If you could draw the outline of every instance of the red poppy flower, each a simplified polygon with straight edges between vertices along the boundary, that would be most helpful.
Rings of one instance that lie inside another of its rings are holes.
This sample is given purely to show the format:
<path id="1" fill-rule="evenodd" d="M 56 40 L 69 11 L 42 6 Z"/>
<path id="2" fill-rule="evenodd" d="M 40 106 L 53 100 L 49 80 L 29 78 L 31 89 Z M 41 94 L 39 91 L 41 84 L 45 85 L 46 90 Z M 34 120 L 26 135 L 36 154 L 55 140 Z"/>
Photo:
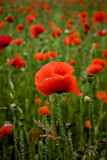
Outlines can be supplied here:
<path id="1" fill-rule="evenodd" d="M 99 58 L 95 58 L 92 62 L 92 64 L 98 64 L 104 67 L 105 65 L 106 67 L 106 61 Z"/>
<path id="2" fill-rule="evenodd" d="M 23 28 L 24 28 L 22 24 L 18 24 L 16 28 L 17 31 L 21 33 L 23 32 Z"/>
<path id="3" fill-rule="evenodd" d="M 56 37 L 56 38 L 60 37 L 61 33 L 62 33 L 62 29 L 57 28 L 55 29 L 51 32 L 51 36 Z"/>
<path id="4" fill-rule="evenodd" d="M 103 11 L 95 11 L 93 17 L 93 21 L 95 22 L 104 23 L 106 20 L 106 13 Z"/>
<path id="5" fill-rule="evenodd" d="M 72 65 L 75 65 L 76 63 L 77 62 L 73 59 L 71 59 L 69 63 Z"/>
<path id="6" fill-rule="evenodd" d="M 88 15 L 88 13 L 84 11 L 85 12 L 82 12 L 79 14 L 81 18 L 86 18 Z"/>
<path id="7" fill-rule="evenodd" d="M 37 25 L 32 25 L 30 28 L 30 34 L 32 38 L 38 38 L 39 34 L 44 33 L 42 32 L 46 32 L 47 31 L 43 28 L 42 24 L 35 24 Z"/>
<path id="8" fill-rule="evenodd" d="M 94 64 L 90 65 L 87 69 L 87 70 L 89 74 L 93 74 L 98 73 L 103 71 L 103 66 L 99 64 Z"/>
<path id="9" fill-rule="evenodd" d="M 105 102 L 107 102 L 107 95 L 105 91 L 99 91 L 96 95 L 97 98 L 103 100 Z"/>
<path id="10" fill-rule="evenodd" d="M 39 115 L 47 115 L 51 114 L 51 110 L 47 107 L 49 106 L 42 106 L 44 107 L 40 107 L 38 110 Z"/>
<path id="11" fill-rule="evenodd" d="M 66 28 L 70 28 L 71 26 L 74 22 L 74 20 L 73 19 L 69 19 L 67 23 Z"/>
<path id="12" fill-rule="evenodd" d="M 7 24 L 7 22 L 3 21 L 1 22 L 0 23 L 0 29 L 4 28 Z"/>
<path id="13" fill-rule="evenodd" d="M 71 40 L 70 36 L 66 37 L 68 38 L 63 39 L 63 41 L 65 44 L 66 45 L 70 46 L 72 41 Z"/>
<path id="14" fill-rule="evenodd" d="M 44 54 L 45 58 L 43 59 L 49 59 L 51 56 L 49 52 L 48 52 Z"/>
<path id="15" fill-rule="evenodd" d="M 102 51 L 102 53 L 105 58 L 107 58 L 107 49 L 106 49 Z"/>
<path id="16" fill-rule="evenodd" d="M 35 21 L 35 17 L 32 15 L 28 15 L 25 20 L 26 23 L 31 23 Z"/>
<path id="17" fill-rule="evenodd" d="M 12 132 L 13 128 L 13 124 L 4 124 L 3 127 L 3 134 L 4 136 L 8 135 Z"/>
<path id="18" fill-rule="evenodd" d="M 11 23 L 12 22 L 14 21 L 14 16 L 10 15 L 7 15 L 7 21 Z"/>
<path id="19" fill-rule="evenodd" d="M 23 12 L 24 10 L 24 6 L 20 6 L 18 9 L 19 12 Z"/>
<path id="20" fill-rule="evenodd" d="M 56 93 L 61 93 L 65 92 L 65 93 L 69 92 L 73 92 L 74 93 L 78 95 L 76 96 L 80 96 L 82 95 L 79 90 L 77 86 L 78 85 L 76 79 L 72 74 L 74 72 L 74 68 L 65 62 L 50 62 L 44 66 L 36 73 L 35 78 L 35 84 L 38 92 L 40 93 L 48 96 L 48 95 Z"/>
<path id="21" fill-rule="evenodd" d="M 13 124 L 5 124 L 1 127 L 0 128 L 0 138 L 2 138 L 4 136 L 8 135 L 12 132 L 13 128 Z"/>
<path id="22" fill-rule="evenodd" d="M 87 22 L 86 21 L 83 25 L 84 29 L 84 33 L 87 34 L 89 32 L 90 28 Z"/>
<path id="23" fill-rule="evenodd" d="M 41 103 L 42 101 L 42 99 L 40 98 L 36 98 L 35 102 L 36 102 L 37 105 Z"/>
<path id="24" fill-rule="evenodd" d="M 87 129 L 92 128 L 92 125 L 90 121 L 88 120 L 87 120 L 84 125 Z"/>
<path id="25" fill-rule="evenodd" d="M 9 7 L 10 10 L 14 10 L 16 8 L 12 5 L 10 6 Z"/>
<path id="26" fill-rule="evenodd" d="M 24 12 L 27 13 L 28 13 L 32 10 L 31 9 L 30 7 L 26 7 Z"/>
<path id="27" fill-rule="evenodd" d="M 3 14 L 3 9 L 4 8 L 0 7 L 0 14 Z"/>
<path id="28" fill-rule="evenodd" d="M 40 62 L 41 61 L 45 60 L 45 53 L 44 55 L 41 51 L 40 53 L 35 53 L 34 56 L 37 60 L 38 61 Z"/>
<path id="29" fill-rule="evenodd" d="M 18 38 L 12 41 L 13 46 L 14 45 L 21 45 L 23 43 L 23 39 L 19 38 Z"/>
<path id="30" fill-rule="evenodd" d="M 101 37 L 105 36 L 106 35 L 106 31 L 102 30 L 99 30 L 98 32 L 98 36 Z"/>
<path id="31" fill-rule="evenodd" d="M 19 55 L 15 54 L 14 59 L 11 60 L 6 62 L 6 65 L 8 65 L 12 64 L 15 68 L 19 68 L 24 66 L 25 62 L 26 61 L 23 61 L 21 57 Z"/>
<path id="32" fill-rule="evenodd" d="M 46 12 L 50 12 L 51 11 L 51 7 L 49 6 L 47 6 L 45 10 Z"/>
<path id="33" fill-rule="evenodd" d="M 7 36 L 4 35 L 0 36 L 0 51 L 2 51 L 5 47 L 9 45 L 12 40 L 12 37 L 11 36 Z"/>
<path id="34" fill-rule="evenodd" d="M 73 44 L 76 45 L 77 45 L 81 44 L 82 40 L 79 38 L 74 38 L 73 40 Z"/>
<path id="35" fill-rule="evenodd" d="M 38 13 L 35 11 L 31 11 L 30 14 L 30 15 L 34 15 L 32 16 L 36 17 L 38 16 Z"/>
<path id="36" fill-rule="evenodd" d="M 97 49 L 101 47 L 101 44 L 97 43 L 94 44 L 95 49 Z"/>
<path id="37" fill-rule="evenodd" d="M 48 57 L 51 57 L 56 58 L 57 56 L 57 52 L 53 51 L 50 51 L 45 54 L 50 56 Z"/>
<path id="38" fill-rule="evenodd" d="M 66 17 L 63 13 L 61 16 L 60 14 L 60 19 L 63 20 L 67 19 L 66 18 Z"/>

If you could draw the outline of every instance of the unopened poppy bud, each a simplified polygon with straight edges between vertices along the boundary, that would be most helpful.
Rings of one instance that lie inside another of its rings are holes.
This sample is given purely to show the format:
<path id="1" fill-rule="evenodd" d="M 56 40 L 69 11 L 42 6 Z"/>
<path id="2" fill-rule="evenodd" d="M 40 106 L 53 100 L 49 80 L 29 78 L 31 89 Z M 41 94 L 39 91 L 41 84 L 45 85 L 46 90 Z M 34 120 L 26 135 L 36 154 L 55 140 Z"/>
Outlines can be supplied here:
<path id="1" fill-rule="evenodd" d="M 78 156 L 80 157 L 84 155 L 84 152 L 82 150 L 78 150 L 76 151 Z"/>
<path id="2" fill-rule="evenodd" d="M 26 58 L 27 54 L 25 51 L 23 54 Z"/>
<path id="3" fill-rule="evenodd" d="M 88 83 L 92 83 L 94 76 L 92 75 L 88 75 Z"/>
<path id="4" fill-rule="evenodd" d="M 71 32 L 67 29 L 66 28 L 64 32 L 66 33 L 64 34 L 69 34 Z"/>
<path id="5" fill-rule="evenodd" d="M 49 119 L 50 121 L 51 116 L 50 115 L 46 115 L 47 122 Z"/>
<path id="6" fill-rule="evenodd" d="M 68 122 L 66 124 L 66 128 L 69 129 L 72 127 L 72 123 Z"/>
<path id="7" fill-rule="evenodd" d="M 85 96 L 84 99 L 85 102 L 89 103 L 90 101 L 90 97 L 89 96 Z"/>
<path id="8" fill-rule="evenodd" d="M 107 141 L 103 140 L 101 140 L 99 141 L 100 145 L 100 149 L 105 149 L 107 144 Z"/>
<path id="9" fill-rule="evenodd" d="M 25 68 L 21 68 L 21 71 L 24 72 L 25 70 Z"/>
<path id="10" fill-rule="evenodd" d="M 24 119 L 20 119 L 19 122 L 19 126 L 22 127 L 24 126 Z"/>

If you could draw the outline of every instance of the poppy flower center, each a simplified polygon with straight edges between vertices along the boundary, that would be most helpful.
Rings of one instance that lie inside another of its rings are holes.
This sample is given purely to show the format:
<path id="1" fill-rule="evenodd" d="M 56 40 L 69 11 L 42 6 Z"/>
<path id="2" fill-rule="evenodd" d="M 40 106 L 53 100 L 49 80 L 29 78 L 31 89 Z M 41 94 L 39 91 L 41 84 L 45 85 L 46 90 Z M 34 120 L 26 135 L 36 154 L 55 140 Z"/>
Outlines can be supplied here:
<path id="1" fill-rule="evenodd" d="M 66 92 L 64 91 L 57 91 L 56 93 L 60 94 Z"/>

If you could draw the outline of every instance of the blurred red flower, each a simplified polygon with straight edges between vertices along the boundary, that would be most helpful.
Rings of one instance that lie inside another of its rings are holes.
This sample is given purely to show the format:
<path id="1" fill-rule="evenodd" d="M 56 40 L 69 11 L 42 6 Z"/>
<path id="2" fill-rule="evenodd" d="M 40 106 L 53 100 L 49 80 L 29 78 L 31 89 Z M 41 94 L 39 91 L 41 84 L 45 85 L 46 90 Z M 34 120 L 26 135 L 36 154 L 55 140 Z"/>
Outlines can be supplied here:
<path id="1" fill-rule="evenodd" d="M 59 38 L 62 32 L 62 29 L 58 28 L 56 28 L 52 30 L 51 35 L 52 36 L 54 37 Z"/>
<path id="2" fill-rule="evenodd" d="M 35 102 L 36 102 L 37 105 L 41 103 L 42 101 L 42 99 L 40 98 L 36 98 Z"/>
<path id="3" fill-rule="evenodd" d="M 95 11 L 93 15 L 93 21 L 95 22 L 104 23 L 106 20 L 106 13 L 103 11 Z"/>
<path id="4" fill-rule="evenodd" d="M 1 127 L 0 128 L 0 138 L 2 138 L 4 136 L 8 135 L 12 132 L 13 128 L 13 124 L 7 124 L 9 123 L 5 124 Z"/>
<path id="5" fill-rule="evenodd" d="M 48 95 L 56 93 L 61 93 L 65 92 L 65 93 L 69 92 L 73 92 L 74 93 L 78 95 L 76 96 L 80 96 L 82 95 L 79 90 L 77 86 L 78 85 L 76 79 L 72 74 L 74 72 L 74 68 L 65 62 L 51 62 L 45 65 L 36 73 L 35 78 L 35 84 L 38 92 L 40 93 L 48 96 Z"/>
<path id="6" fill-rule="evenodd" d="M 7 21 L 11 23 L 12 22 L 14 21 L 14 16 L 10 15 L 7 15 Z"/>
<path id="7" fill-rule="evenodd" d="M 25 62 L 26 61 L 23 61 L 21 57 L 19 55 L 15 54 L 14 59 L 11 60 L 6 62 L 6 65 L 8 65 L 12 64 L 15 68 L 19 68 L 24 66 Z"/>
<path id="8" fill-rule="evenodd" d="M 96 95 L 97 98 L 102 100 L 107 103 L 107 95 L 105 91 L 99 91 Z"/>
<path id="9" fill-rule="evenodd" d="M 3 9 L 4 8 L 0 7 L 0 15 L 3 14 Z"/>
<path id="10" fill-rule="evenodd" d="M 95 58 L 92 62 L 91 64 L 98 64 L 104 67 L 105 65 L 106 67 L 106 61 L 99 58 Z"/>
<path id="11" fill-rule="evenodd" d="M 19 38 L 17 38 L 11 42 L 13 43 L 11 44 L 16 45 L 21 45 L 23 43 L 23 39 Z"/>
<path id="12" fill-rule="evenodd" d="M 71 59 L 69 63 L 69 64 L 74 65 L 76 64 L 76 61 L 73 59 Z"/>
<path id="13" fill-rule="evenodd" d="M 92 128 L 92 125 L 90 121 L 88 120 L 87 120 L 84 125 L 87 129 Z"/>
<path id="14" fill-rule="evenodd" d="M 9 45 L 12 40 L 12 37 L 11 36 L 7 36 L 4 35 L 0 36 L 0 51 L 2 51 L 5 47 Z"/>
<path id="15" fill-rule="evenodd" d="M 16 30 L 21 33 L 23 32 L 23 28 L 24 28 L 22 24 L 18 24 L 16 27 Z"/>
<path id="16" fill-rule="evenodd" d="M 26 23 L 31 23 L 35 21 L 35 17 L 32 15 L 28 15 L 25 20 Z"/>
<path id="17" fill-rule="evenodd" d="M 44 107 L 40 107 L 38 110 L 39 115 L 47 115 L 51 114 L 51 111 L 48 106 L 42 106 Z"/>
<path id="18" fill-rule="evenodd" d="M 102 49 L 102 53 L 105 58 L 107 58 L 107 49 L 103 50 Z"/>
<path id="19" fill-rule="evenodd" d="M 37 25 L 32 25 L 30 28 L 30 34 L 32 38 L 38 38 L 39 34 L 44 33 L 42 32 L 46 32 L 47 31 L 43 28 L 42 24 L 35 24 Z"/>
<path id="20" fill-rule="evenodd" d="M 90 65 L 87 69 L 87 70 L 89 74 L 93 74 L 98 73 L 103 71 L 103 66 L 99 64 L 94 64 Z"/>
<path id="21" fill-rule="evenodd" d="M 56 58 L 57 56 L 57 52 L 53 51 L 50 51 L 45 54 L 50 56 L 48 57 L 51 57 Z"/>
<path id="22" fill-rule="evenodd" d="M 34 56 L 37 60 L 38 61 L 40 62 L 41 61 L 45 60 L 45 53 L 44 55 L 41 51 L 40 53 L 35 53 Z"/>
<path id="23" fill-rule="evenodd" d="M 23 12 L 24 10 L 24 6 L 20 6 L 18 9 L 19 12 Z"/>
<path id="24" fill-rule="evenodd" d="M 7 22 L 3 21 L 1 22 L 0 23 L 0 29 L 5 28 L 3 27 L 7 25 Z"/>
<path id="25" fill-rule="evenodd" d="M 76 45 L 77 45 L 81 44 L 82 40 L 79 38 L 74 38 L 73 40 L 73 44 Z"/>

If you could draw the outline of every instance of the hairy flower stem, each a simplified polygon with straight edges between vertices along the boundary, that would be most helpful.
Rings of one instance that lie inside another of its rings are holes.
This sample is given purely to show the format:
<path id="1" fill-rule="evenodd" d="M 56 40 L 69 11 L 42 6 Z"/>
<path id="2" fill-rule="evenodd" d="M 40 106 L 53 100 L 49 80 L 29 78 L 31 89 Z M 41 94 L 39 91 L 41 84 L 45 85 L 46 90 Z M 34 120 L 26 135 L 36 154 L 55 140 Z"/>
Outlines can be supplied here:
<path id="1" fill-rule="evenodd" d="M 58 119 L 60 128 L 61 134 L 64 140 L 65 146 L 64 152 L 64 156 L 66 156 L 66 153 L 69 153 L 68 144 L 67 139 L 66 141 L 66 136 L 63 124 L 62 118 L 62 114 L 60 104 L 61 99 L 60 101 L 60 94 L 58 97 Z"/>
<path id="2" fill-rule="evenodd" d="M 83 108 L 82 99 L 82 95 L 80 98 L 80 144 L 82 147 L 83 143 Z M 84 86 L 83 85 L 82 92 L 83 93 Z"/>
<path id="3" fill-rule="evenodd" d="M 17 153 L 19 160 L 21 160 L 18 148 L 16 147 L 18 146 L 17 135 L 16 122 L 16 112 L 18 112 L 13 110 L 13 120 L 14 130 L 13 128 L 14 134 L 14 141 L 15 153 L 16 156 L 16 152 Z"/>
<path id="4" fill-rule="evenodd" d="M 48 140 L 49 132 L 48 130 L 49 126 L 48 122 L 45 116 L 45 120 L 46 130 L 46 136 L 43 140 L 44 149 L 43 150 L 43 160 L 48 160 L 48 144 L 49 138 Z"/>
<path id="5" fill-rule="evenodd" d="M 95 120 L 94 107 L 92 96 L 91 85 L 89 82 L 89 95 L 90 99 L 89 110 L 89 119 L 90 117 L 89 121 L 91 118 L 92 124 L 92 128 L 93 126 L 92 131 L 92 144 L 95 145 Z M 90 128 L 90 130 L 91 130 L 91 129 Z"/>
<path id="6" fill-rule="evenodd" d="M 20 154 L 21 160 L 25 160 L 24 146 L 24 140 L 23 129 L 21 128 L 19 133 L 20 137 L 19 136 L 20 142 L 19 141 L 20 150 Z"/>
<path id="7" fill-rule="evenodd" d="M 32 157 L 33 154 L 31 148 L 31 143 L 30 143 L 27 131 L 26 126 L 24 126 L 24 128 L 26 139 L 28 144 L 29 150 L 29 160 L 30 160 L 34 159 Z"/>
<path id="8" fill-rule="evenodd" d="M 72 133 L 69 131 L 71 130 L 68 131 L 69 141 L 71 146 L 72 156 L 74 155 L 73 150 L 72 137 Z"/>

